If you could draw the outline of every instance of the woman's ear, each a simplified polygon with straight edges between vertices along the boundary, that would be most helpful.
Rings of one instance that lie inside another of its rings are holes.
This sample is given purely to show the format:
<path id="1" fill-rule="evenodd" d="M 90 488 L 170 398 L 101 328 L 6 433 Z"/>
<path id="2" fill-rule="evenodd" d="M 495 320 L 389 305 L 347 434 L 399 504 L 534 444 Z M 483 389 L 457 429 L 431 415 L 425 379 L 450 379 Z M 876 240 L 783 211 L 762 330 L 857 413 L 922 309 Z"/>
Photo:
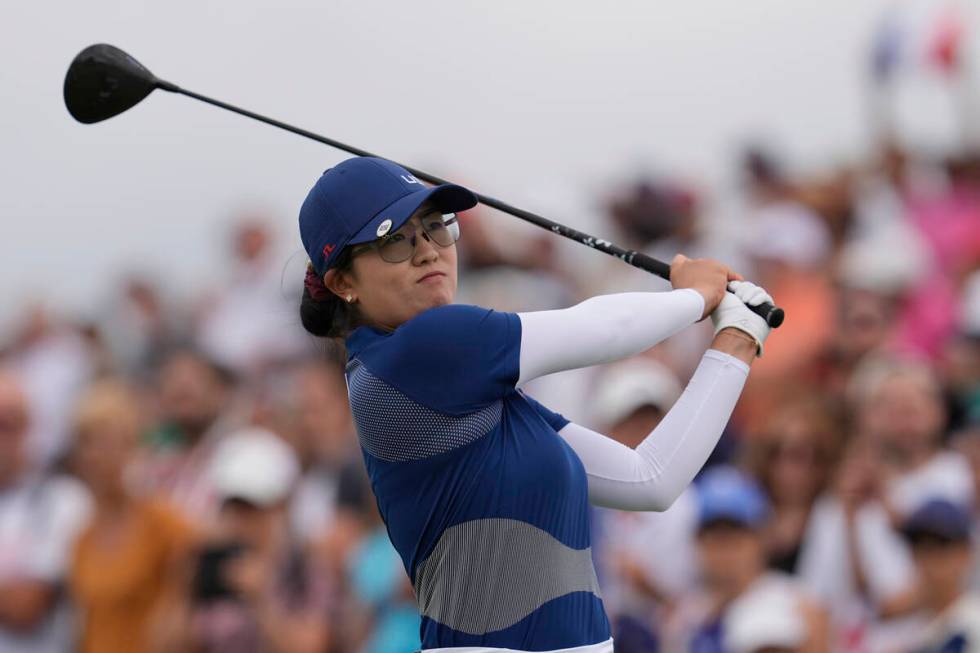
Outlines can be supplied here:
<path id="1" fill-rule="evenodd" d="M 348 302 L 352 301 L 353 289 L 349 273 L 339 271 L 336 269 L 330 269 L 325 274 L 323 280 L 326 287 L 329 291 L 344 300 Z"/>

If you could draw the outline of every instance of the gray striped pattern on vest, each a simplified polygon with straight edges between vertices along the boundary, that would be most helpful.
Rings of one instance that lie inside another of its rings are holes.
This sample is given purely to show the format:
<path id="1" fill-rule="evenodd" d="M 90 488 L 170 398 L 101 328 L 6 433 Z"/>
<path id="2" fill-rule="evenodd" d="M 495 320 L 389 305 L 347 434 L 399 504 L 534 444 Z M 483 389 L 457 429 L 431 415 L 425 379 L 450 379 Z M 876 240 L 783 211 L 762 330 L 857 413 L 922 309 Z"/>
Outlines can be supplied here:
<path id="1" fill-rule="evenodd" d="M 440 454 L 466 445 L 484 436 L 500 423 L 502 412 L 502 401 L 497 401 L 479 411 L 460 417 L 440 413 L 420 404 L 374 375 L 356 359 L 347 367 L 350 401 L 359 440 L 364 449 L 377 458 L 390 462 L 417 460 Z"/>
<path id="2" fill-rule="evenodd" d="M 491 518 L 468 521 L 446 529 L 432 552 L 418 568 L 415 577 L 415 589 L 421 614 L 455 630 L 474 635 L 482 635 L 512 626 L 549 601 L 573 592 L 584 591 L 599 595 L 599 588 L 589 549 L 573 549 L 563 544 L 546 532 L 526 522 L 511 519 Z"/>

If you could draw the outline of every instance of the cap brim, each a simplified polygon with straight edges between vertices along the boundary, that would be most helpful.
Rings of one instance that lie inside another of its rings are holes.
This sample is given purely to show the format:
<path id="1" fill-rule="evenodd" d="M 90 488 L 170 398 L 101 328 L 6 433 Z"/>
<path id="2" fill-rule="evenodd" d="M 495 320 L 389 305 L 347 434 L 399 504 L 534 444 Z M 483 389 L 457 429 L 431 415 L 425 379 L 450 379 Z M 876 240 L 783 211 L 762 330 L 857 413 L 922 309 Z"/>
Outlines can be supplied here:
<path id="1" fill-rule="evenodd" d="M 378 213 L 356 234 L 348 241 L 348 245 L 358 244 L 372 241 L 380 237 L 378 233 L 379 226 L 387 220 L 391 220 L 391 227 L 384 233 L 390 233 L 401 227 L 425 202 L 430 201 L 441 211 L 446 213 L 462 211 L 472 208 L 478 203 L 476 195 L 464 187 L 453 184 L 446 184 L 418 191 L 399 199 Z"/>
<path id="2" fill-rule="evenodd" d="M 955 527 L 945 527 L 933 524 L 913 524 L 903 527 L 900 531 L 901 535 L 909 542 L 919 539 L 930 539 L 940 540 L 949 543 L 956 543 L 970 540 L 970 534 L 968 530 L 964 531 Z"/>
<path id="3" fill-rule="evenodd" d="M 762 520 L 734 506 L 718 506 L 706 510 L 702 508 L 698 521 L 699 529 L 719 524 L 725 524 L 733 526 L 737 526 L 749 530 L 754 530 L 760 527 Z"/>

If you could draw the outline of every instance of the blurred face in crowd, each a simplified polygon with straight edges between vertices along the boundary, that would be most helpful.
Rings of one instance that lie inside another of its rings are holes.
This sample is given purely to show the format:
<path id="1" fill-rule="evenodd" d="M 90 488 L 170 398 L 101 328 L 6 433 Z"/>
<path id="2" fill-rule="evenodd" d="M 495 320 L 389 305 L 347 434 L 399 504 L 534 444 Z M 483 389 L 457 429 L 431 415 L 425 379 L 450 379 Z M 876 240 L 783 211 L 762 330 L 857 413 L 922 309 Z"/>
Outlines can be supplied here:
<path id="1" fill-rule="evenodd" d="M 160 374 L 159 389 L 161 408 L 164 419 L 171 421 L 192 436 L 199 436 L 218 418 L 226 402 L 227 389 L 224 382 L 216 371 L 204 361 L 190 353 L 185 352 L 176 355 L 165 364 Z"/>
<path id="2" fill-rule="evenodd" d="M 659 423 L 663 418 L 664 412 L 655 406 L 647 405 L 639 408 L 624 419 L 610 428 L 610 437 L 631 448 L 636 448 Z"/>
<path id="3" fill-rule="evenodd" d="M 221 508 L 219 529 L 227 540 L 244 544 L 254 548 L 264 548 L 271 540 L 280 535 L 285 527 L 286 515 L 285 504 L 274 506 L 260 506 L 241 499 L 232 498 L 224 501 Z"/>
<path id="4" fill-rule="evenodd" d="M 931 593 L 946 596 L 956 593 L 962 589 L 972 570 L 972 554 L 969 540 L 953 541 L 933 536 L 919 536 L 911 538 L 911 547 L 918 574 L 927 595 Z"/>
<path id="5" fill-rule="evenodd" d="M 980 380 L 980 338 L 961 336 L 952 339 L 946 343 L 942 355 L 943 378 L 950 388 L 959 393 L 970 393 Z"/>
<path id="6" fill-rule="evenodd" d="M 156 320 L 160 317 L 162 310 L 160 298 L 156 289 L 153 285 L 146 281 L 135 277 L 127 280 L 124 289 L 124 294 L 127 300 L 138 309 L 141 314 L 148 319 Z"/>
<path id="7" fill-rule="evenodd" d="M 15 481 L 27 464 L 26 442 L 28 437 L 29 415 L 27 398 L 19 384 L 13 377 L 0 371 L 0 487 Z"/>
<path id="8" fill-rule="evenodd" d="M 424 204 L 409 221 L 395 235 L 406 237 L 407 231 L 414 229 L 416 244 L 413 256 L 404 261 L 394 263 L 384 260 L 377 249 L 369 248 L 353 257 L 350 271 L 329 270 L 324 279 L 325 286 L 343 299 L 349 294 L 356 299 L 357 308 L 365 323 L 385 329 L 393 329 L 427 309 L 452 303 L 455 297 L 457 285 L 457 255 L 455 243 L 443 248 L 421 232 L 423 216 L 433 216 L 433 209 Z"/>
<path id="9" fill-rule="evenodd" d="M 354 441 L 352 437 L 353 430 L 345 380 L 339 368 L 325 364 L 317 364 L 304 367 L 299 373 L 297 388 L 298 437 L 297 448 L 306 456 L 311 456 L 327 464 L 341 463 L 346 459 Z"/>
<path id="10" fill-rule="evenodd" d="M 770 425 L 771 429 L 762 442 L 764 453 L 760 474 L 775 504 L 801 505 L 810 503 L 823 488 L 826 479 L 829 450 L 836 435 L 831 432 L 824 416 L 818 413 L 818 409 L 803 403 L 790 406 L 775 416 Z"/>
<path id="11" fill-rule="evenodd" d="M 946 420 L 945 409 L 938 386 L 931 376 L 917 371 L 898 371 L 879 382 L 859 408 L 859 424 L 876 442 L 886 457 L 891 457 L 903 461 L 930 453 L 938 441 Z"/>
<path id="12" fill-rule="evenodd" d="M 123 384 L 103 383 L 92 388 L 80 402 L 76 417 L 76 438 L 73 457 L 76 471 L 97 498 L 121 496 L 125 494 L 125 470 L 132 461 L 136 450 L 141 423 L 138 399 Z"/>
<path id="13" fill-rule="evenodd" d="M 738 523 L 721 520 L 705 524 L 698 532 L 697 539 L 699 561 L 703 581 L 709 589 L 722 595 L 731 598 L 743 591 L 763 570 L 765 563 L 765 552 L 761 532 Z"/>
<path id="14" fill-rule="evenodd" d="M 268 231 L 263 225 L 255 222 L 246 222 L 237 228 L 234 238 L 234 245 L 236 256 L 243 262 L 250 262 L 261 258 L 267 248 L 270 238 Z"/>
<path id="15" fill-rule="evenodd" d="M 840 324 L 837 334 L 838 346 L 841 353 L 848 360 L 855 360 L 884 343 L 890 334 L 893 323 L 891 318 L 894 311 L 892 301 L 880 295 L 864 290 L 845 289 L 840 294 L 841 305 L 839 314 Z"/>

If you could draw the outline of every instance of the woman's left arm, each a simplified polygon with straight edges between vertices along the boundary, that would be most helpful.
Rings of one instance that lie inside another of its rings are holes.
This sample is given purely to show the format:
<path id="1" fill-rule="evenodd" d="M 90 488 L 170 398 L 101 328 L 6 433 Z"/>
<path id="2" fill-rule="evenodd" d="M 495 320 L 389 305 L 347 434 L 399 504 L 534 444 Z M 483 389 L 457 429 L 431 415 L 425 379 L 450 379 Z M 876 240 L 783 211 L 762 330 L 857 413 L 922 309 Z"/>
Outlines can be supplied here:
<path id="1" fill-rule="evenodd" d="M 635 450 L 578 425 L 568 424 L 558 432 L 580 456 L 588 476 L 590 501 L 596 505 L 627 510 L 666 510 L 693 479 L 705 462 L 721 436 L 743 388 L 752 360 L 761 353 L 769 329 L 764 320 L 746 308 L 772 299 L 763 289 L 751 283 L 737 281 L 729 283 L 729 290 L 711 315 L 715 330 L 715 338 L 681 396 L 657 426 Z"/>
<path id="2" fill-rule="evenodd" d="M 571 422 L 559 432 L 583 462 L 588 478 L 590 502 L 595 505 L 623 510 L 666 510 L 694 478 L 714 448 L 730 417 L 748 374 L 748 365 L 739 357 L 711 348 L 704 355 L 697 369 L 681 396 L 659 424 L 635 450 L 606 436 Z M 715 338 L 735 338 L 750 346 L 753 357 L 756 345 L 741 337 L 722 332 Z"/>

